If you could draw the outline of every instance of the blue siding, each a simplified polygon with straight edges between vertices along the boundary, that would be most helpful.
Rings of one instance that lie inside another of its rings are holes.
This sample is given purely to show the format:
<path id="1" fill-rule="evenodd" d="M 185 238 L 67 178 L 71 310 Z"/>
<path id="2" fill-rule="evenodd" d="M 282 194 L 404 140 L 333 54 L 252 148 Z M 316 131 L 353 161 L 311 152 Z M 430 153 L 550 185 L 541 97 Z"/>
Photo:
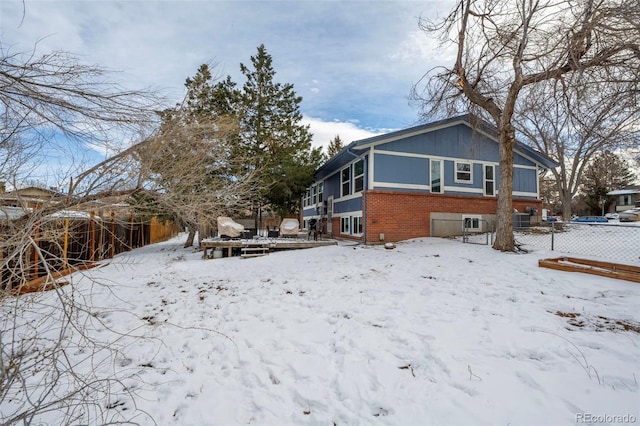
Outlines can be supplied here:
<path id="1" fill-rule="evenodd" d="M 536 193 L 536 185 L 537 175 L 536 170 L 532 169 L 528 169 L 514 168 L 513 181 L 513 192 L 527 192 Z"/>
<path id="2" fill-rule="evenodd" d="M 409 137 L 399 140 L 378 145 L 375 149 L 397 152 L 406 152 L 441 157 L 458 158 L 481 162 L 497 162 L 499 158 L 499 151 L 497 142 L 477 132 L 465 125 L 460 125 Z M 535 163 L 514 152 L 514 164 L 534 167 Z"/>
<path id="3" fill-rule="evenodd" d="M 340 173 L 336 173 L 328 178 L 324 181 L 323 194 L 324 199 L 327 200 L 331 196 L 335 198 L 340 198 Z"/>
<path id="4" fill-rule="evenodd" d="M 473 184 L 457 184 L 463 187 L 479 188 L 483 189 L 484 180 L 483 177 L 483 164 L 479 163 L 472 164 L 473 175 L 472 180 L 473 178 Z"/>
<path id="5" fill-rule="evenodd" d="M 470 128 L 464 125 L 458 125 L 458 126 L 442 129 L 427 133 L 408 137 L 403 139 L 383 144 L 377 146 L 376 149 L 398 152 L 407 152 L 441 157 L 462 158 L 477 161 L 496 161 L 498 157 L 498 147 L 495 141 L 484 136 L 478 133 L 474 133 Z"/>
<path id="6" fill-rule="evenodd" d="M 362 197 L 358 197 L 344 201 L 334 200 L 334 214 L 346 213 L 349 212 L 358 211 L 362 210 Z"/>
<path id="7" fill-rule="evenodd" d="M 446 186 L 451 186 L 455 185 L 454 178 L 454 171 L 455 165 L 454 161 L 445 160 L 443 163 L 444 163 L 444 171 L 443 180 L 444 180 L 443 184 Z"/>
<path id="8" fill-rule="evenodd" d="M 411 184 L 416 184 L 429 185 L 429 160 L 424 158 L 401 157 L 392 155 L 376 154 L 374 157 L 375 164 L 374 171 L 374 180 L 377 182 L 385 182 Z"/>
<path id="9" fill-rule="evenodd" d="M 514 165 L 537 166 L 536 165 L 535 163 L 516 153 L 514 153 Z"/>

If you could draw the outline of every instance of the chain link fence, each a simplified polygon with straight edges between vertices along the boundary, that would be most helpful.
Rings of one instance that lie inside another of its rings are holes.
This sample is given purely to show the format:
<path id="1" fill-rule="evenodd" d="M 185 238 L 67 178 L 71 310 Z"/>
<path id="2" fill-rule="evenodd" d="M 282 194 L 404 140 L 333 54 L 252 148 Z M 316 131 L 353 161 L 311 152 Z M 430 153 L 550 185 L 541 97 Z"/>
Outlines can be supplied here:
<path id="1" fill-rule="evenodd" d="M 493 244 L 494 226 L 493 222 L 473 217 L 475 218 L 453 219 L 431 219 L 431 236 L 436 237 L 459 237 L 465 243 L 485 245 Z"/>
<path id="2" fill-rule="evenodd" d="M 600 258 L 604 260 L 640 263 L 640 226 L 633 224 L 628 225 L 617 223 L 582 223 L 546 222 L 533 226 L 514 229 L 516 243 L 524 248 L 535 247 L 564 253 L 582 255 Z"/>
<path id="3" fill-rule="evenodd" d="M 516 244 L 523 249 L 541 249 L 555 251 L 560 255 L 565 254 L 580 255 L 598 258 L 607 261 L 627 263 L 640 263 L 640 224 L 604 223 L 543 222 L 520 227 L 514 227 L 514 233 Z M 442 219 L 433 219 L 431 223 L 431 235 L 435 237 L 453 237 L 465 243 L 489 245 L 493 244 L 495 231 L 493 222 L 479 219 L 466 220 Z"/>

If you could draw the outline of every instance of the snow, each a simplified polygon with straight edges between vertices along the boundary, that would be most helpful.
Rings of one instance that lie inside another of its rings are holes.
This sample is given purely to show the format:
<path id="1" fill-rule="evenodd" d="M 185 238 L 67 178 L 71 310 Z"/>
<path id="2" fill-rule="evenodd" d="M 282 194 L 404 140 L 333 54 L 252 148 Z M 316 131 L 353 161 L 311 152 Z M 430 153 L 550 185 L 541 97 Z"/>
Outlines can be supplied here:
<path id="1" fill-rule="evenodd" d="M 102 266 L 73 277 L 73 284 L 61 290 L 84 296 L 96 321 L 85 322 L 93 336 L 121 352 L 117 359 L 94 362 L 94 374 L 117 377 L 134 395 L 138 413 L 133 420 L 141 424 L 180 425 L 347 425 L 487 425 L 572 425 L 589 416 L 640 416 L 640 333 L 623 329 L 620 323 L 640 327 L 640 284 L 631 282 L 537 267 L 537 260 L 561 254 L 533 248 L 529 254 L 504 254 L 487 247 L 438 238 L 423 238 L 398 243 L 394 249 L 350 244 L 277 252 L 262 257 L 203 260 L 196 249 L 182 249 L 183 236 L 121 255 Z M 121 395 L 107 415 L 126 418 L 134 412 L 134 399 Z M 56 298 L 52 292 L 36 296 L 40 306 L 52 305 Z M 54 410 L 36 420 L 51 424 L 60 423 Z M 82 365 L 87 355 L 70 351 L 69 356 Z M 10 400 L 0 401 L 0 412 L 10 412 Z"/>

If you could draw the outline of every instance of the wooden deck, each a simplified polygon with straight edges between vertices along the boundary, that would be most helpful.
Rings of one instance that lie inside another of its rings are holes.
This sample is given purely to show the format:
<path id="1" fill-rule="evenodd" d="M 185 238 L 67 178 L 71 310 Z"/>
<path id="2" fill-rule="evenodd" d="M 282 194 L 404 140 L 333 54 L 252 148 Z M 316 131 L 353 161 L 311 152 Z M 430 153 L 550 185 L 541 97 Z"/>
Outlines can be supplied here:
<path id="1" fill-rule="evenodd" d="M 221 248 L 226 256 L 230 257 L 236 254 L 246 257 L 252 257 L 256 255 L 260 255 L 267 254 L 272 251 L 281 250 L 302 249 L 325 246 L 337 245 L 337 242 L 333 240 L 318 240 L 318 241 L 295 238 L 265 238 L 263 239 L 246 239 L 230 240 L 214 239 L 201 241 L 200 246 L 203 250 L 203 258 L 208 259 L 213 258 L 213 251 L 217 248 Z"/>

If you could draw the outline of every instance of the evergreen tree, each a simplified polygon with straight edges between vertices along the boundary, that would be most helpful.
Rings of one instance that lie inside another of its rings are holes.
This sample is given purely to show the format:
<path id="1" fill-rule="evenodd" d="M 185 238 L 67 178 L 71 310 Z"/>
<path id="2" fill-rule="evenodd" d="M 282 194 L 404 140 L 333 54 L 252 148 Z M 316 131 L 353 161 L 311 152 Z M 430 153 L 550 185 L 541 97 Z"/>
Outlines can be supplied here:
<path id="1" fill-rule="evenodd" d="M 585 168 L 584 181 L 582 188 L 585 195 L 585 202 L 591 213 L 599 214 L 608 209 L 609 204 L 613 201 L 613 197 L 607 197 L 607 193 L 613 190 L 622 188 L 629 185 L 635 181 L 635 176 L 629 167 L 628 162 L 608 150 L 595 157 L 591 163 Z"/>
<path id="2" fill-rule="evenodd" d="M 344 148 L 344 145 L 339 135 L 336 135 L 330 142 L 327 149 L 328 153 L 328 157 L 330 158 L 337 154 L 338 152 Z"/>
<path id="3" fill-rule="evenodd" d="M 292 84 L 282 84 L 274 81 L 275 73 L 272 64 L 272 58 L 267 52 L 265 46 L 261 44 L 256 55 L 251 57 L 251 66 L 239 65 L 246 79 L 240 94 L 240 109 L 242 116 L 240 142 L 239 148 L 254 161 L 249 166 L 259 170 L 261 175 L 261 187 L 266 189 L 256 191 L 254 200 L 257 210 L 268 204 L 274 210 L 281 214 L 295 213 L 299 208 L 299 201 L 307 187 L 311 184 L 314 172 L 323 159 L 321 148 L 311 148 L 312 137 L 308 126 L 301 125 L 302 115 L 299 108 L 302 98 L 296 95 Z"/>

